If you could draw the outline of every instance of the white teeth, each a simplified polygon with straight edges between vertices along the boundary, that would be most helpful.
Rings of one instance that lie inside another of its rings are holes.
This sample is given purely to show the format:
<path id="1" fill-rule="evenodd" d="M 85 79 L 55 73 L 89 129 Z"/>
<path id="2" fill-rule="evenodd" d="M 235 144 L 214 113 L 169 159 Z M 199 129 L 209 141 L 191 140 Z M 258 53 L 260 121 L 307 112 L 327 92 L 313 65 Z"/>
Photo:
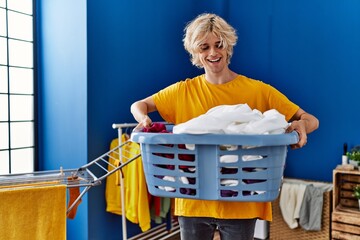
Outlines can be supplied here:
<path id="1" fill-rule="evenodd" d="M 216 62 L 220 60 L 220 58 L 212 60 L 209 59 L 208 61 L 212 62 Z"/>

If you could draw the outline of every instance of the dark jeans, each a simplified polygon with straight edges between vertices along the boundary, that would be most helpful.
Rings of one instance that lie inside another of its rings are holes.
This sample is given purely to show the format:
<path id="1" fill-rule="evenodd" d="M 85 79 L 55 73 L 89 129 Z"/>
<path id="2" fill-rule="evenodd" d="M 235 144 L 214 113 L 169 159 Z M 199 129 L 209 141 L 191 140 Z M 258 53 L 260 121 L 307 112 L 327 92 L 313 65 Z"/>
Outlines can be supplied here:
<path id="1" fill-rule="evenodd" d="M 214 236 L 215 231 L 217 228 L 220 234 L 221 240 L 253 240 L 254 236 L 255 227 L 256 219 L 220 219 L 204 217 L 178 217 L 180 228 L 181 236 L 181 240 L 212 240 Z"/>

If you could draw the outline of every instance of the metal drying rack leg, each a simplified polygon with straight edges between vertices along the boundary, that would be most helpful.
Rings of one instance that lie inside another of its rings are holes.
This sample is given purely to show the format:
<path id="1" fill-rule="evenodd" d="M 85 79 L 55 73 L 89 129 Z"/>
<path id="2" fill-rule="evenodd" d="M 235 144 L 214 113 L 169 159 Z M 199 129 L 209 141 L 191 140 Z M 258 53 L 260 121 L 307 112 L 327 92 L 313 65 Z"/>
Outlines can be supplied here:
<path id="1" fill-rule="evenodd" d="M 121 199 L 122 219 L 122 226 L 123 240 L 126 240 L 127 238 L 127 232 L 126 219 L 125 204 L 125 200 L 124 183 L 122 172 L 120 170 L 120 183 Z M 137 124 L 135 123 L 125 123 L 121 124 L 114 124 L 112 125 L 113 129 L 117 129 L 118 131 L 118 142 L 120 146 L 122 144 L 122 140 L 123 128 L 131 128 L 137 126 Z M 120 148 L 120 156 L 122 156 L 122 152 Z M 121 158 L 120 161 L 122 161 Z"/>
<path id="2" fill-rule="evenodd" d="M 91 187 L 92 186 L 87 186 L 75 200 L 68 208 L 67 211 L 68 214 L 74 207 L 82 198 L 88 191 Z"/>

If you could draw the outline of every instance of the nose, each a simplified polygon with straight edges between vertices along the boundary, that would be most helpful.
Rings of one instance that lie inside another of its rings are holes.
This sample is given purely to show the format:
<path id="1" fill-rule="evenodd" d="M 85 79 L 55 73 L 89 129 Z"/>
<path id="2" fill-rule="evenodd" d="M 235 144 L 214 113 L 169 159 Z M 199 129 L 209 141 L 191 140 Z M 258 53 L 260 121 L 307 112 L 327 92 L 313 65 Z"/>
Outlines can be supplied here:
<path id="1" fill-rule="evenodd" d="M 211 47 L 210 49 L 210 53 L 209 51 L 210 56 L 216 56 L 217 52 L 215 47 Z"/>

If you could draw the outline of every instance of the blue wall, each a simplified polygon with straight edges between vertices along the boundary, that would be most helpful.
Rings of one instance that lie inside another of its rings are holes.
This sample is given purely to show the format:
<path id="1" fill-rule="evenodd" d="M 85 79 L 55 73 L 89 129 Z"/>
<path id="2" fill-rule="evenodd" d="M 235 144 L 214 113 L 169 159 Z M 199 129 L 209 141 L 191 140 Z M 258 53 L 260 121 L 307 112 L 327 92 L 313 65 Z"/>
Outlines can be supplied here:
<path id="1" fill-rule="evenodd" d="M 86 1 L 56 0 L 49 1 L 39 1 L 37 12 L 38 41 L 39 107 L 39 170 L 53 170 L 77 168 L 87 163 L 87 70 L 86 5 Z M 88 221 L 87 200 L 86 195 L 79 207 L 75 220 L 67 220 L 68 239 L 88 239 L 87 225 Z"/>
<path id="2" fill-rule="evenodd" d="M 114 123 L 134 122 L 129 110 L 130 104 L 139 98 L 143 98 L 168 84 L 189 75 L 193 75 L 193 68 L 181 46 L 183 25 L 196 14 L 191 10 L 195 8 L 192 0 L 182 1 L 150 1 L 137 0 L 133 1 L 88 1 L 88 95 L 89 115 L 88 119 L 89 135 L 89 158 L 93 158 L 108 150 L 111 139 L 116 137 L 117 132 L 110 127 Z M 89 226 L 93 226 L 101 222 L 100 227 L 89 227 L 89 236 L 93 239 L 121 239 L 121 217 L 104 211 L 105 207 L 105 201 L 104 194 L 105 184 L 89 192 Z M 141 231 L 138 226 L 128 222 L 128 237 Z M 153 116 L 158 119 L 157 115 Z"/>
<path id="3" fill-rule="evenodd" d="M 341 162 L 342 148 L 343 143 L 347 142 L 351 147 L 359 143 L 359 133 L 356 120 L 360 114 L 357 110 L 357 91 L 360 87 L 360 82 L 358 77 L 360 73 L 360 31 L 356 30 L 360 25 L 360 2 L 355 0 L 343 1 L 329 0 L 331 1 L 315 0 L 299 1 L 278 0 L 274 1 L 229 1 L 229 19 L 238 30 L 239 41 L 233 61 L 232 67 L 244 74 L 267 82 L 276 87 L 304 109 L 317 116 L 320 121 L 320 128 L 309 136 L 309 141 L 305 148 L 289 152 L 285 174 L 290 177 L 332 181 L 332 170 Z"/>
<path id="4" fill-rule="evenodd" d="M 234 71 L 256 79 L 260 79 L 276 87 L 304 109 L 317 116 L 320 121 L 320 128 L 309 136 L 309 141 L 305 148 L 298 150 L 289 150 L 285 173 L 287 177 L 332 181 L 332 171 L 341 161 L 342 145 L 345 141 L 351 146 L 360 143 L 355 119 L 360 117 L 357 110 L 360 68 L 360 30 L 360 2 L 356 0 L 339 1 L 335 0 L 306 0 L 302 1 L 286 0 L 261 0 L 195 1 L 191 0 L 167 1 L 159 0 L 56 1 L 41 1 L 40 36 L 41 68 L 40 100 L 41 148 L 40 160 L 44 169 L 57 168 L 61 164 L 65 167 L 77 167 L 107 151 L 111 140 L 116 137 L 116 131 L 111 128 L 112 123 L 134 122 L 129 110 L 130 104 L 138 99 L 143 98 L 176 81 L 199 74 L 201 71 L 192 66 L 182 45 L 183 28 L 187 22 L 201 12 L 216 12 L 226 19 L 238 30 L 239 40 L 230 66 Z M 121 239 L 121 217 L 105 212 L 104 183 L 87 193 L 88 201 L 82 203 L 76 219 L 82 222 L 77 229 L 69 228 L 68 239 Z M 136 225 L 129 224 L 129 236 L 140 231 Z M 161 120 L 155 114 L 154 120 Z"/>

